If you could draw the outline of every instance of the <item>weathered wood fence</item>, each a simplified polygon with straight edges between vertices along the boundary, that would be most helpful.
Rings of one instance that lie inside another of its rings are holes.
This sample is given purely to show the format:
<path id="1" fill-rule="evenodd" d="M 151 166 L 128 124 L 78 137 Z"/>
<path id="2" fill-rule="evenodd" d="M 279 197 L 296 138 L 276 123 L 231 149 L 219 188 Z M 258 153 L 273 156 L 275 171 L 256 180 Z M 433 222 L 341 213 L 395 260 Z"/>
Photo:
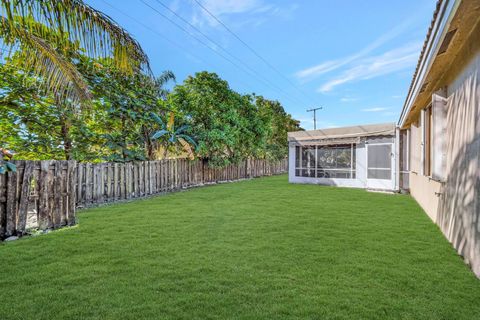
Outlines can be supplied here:
<path id="1" fill-rule="evenodd" d="M 75 224 L 75 194 L 76 184 L 75 175 L 76 161 L 14 161 L 17 167 L 17 172 L 10 172 L 0 176 L 0 239 L 13 235 L 22 235 L 31 227 L 45 230 L 58 228 L 62 226 Z"/>
<path id="2" fill-rule="evenodd" d="M 206 184 L 238 180 L 283 173 L 287 171 L 288 164 L 286 159 L 279 161 L 257 160 L 246 160 L 237 165 L 233 165 L 223 168 L 211 168 L 202 160 L 171 159 L 171 160 L 150 161 L 130 163 L 78 163 L 74 161 L 15 161 L 17 172 L 9 172 L 5 175 L 0 175 L 0 240 L 13 235 L 23 235 L 31 229 L 47 230 L 75 224 L 75 209 L 148 196 Z"/>

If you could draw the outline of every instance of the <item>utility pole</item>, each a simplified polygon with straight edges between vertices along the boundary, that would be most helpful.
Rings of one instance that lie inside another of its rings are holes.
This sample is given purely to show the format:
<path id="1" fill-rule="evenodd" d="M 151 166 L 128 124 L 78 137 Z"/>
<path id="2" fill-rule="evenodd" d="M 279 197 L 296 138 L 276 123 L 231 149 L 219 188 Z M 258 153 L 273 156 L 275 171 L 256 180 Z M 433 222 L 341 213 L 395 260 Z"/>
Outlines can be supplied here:
<path id="1" fill-rule="evenodd" d="M 323 109 L 323 107 L 317 107 L 319 108 L 315 108 L 307 110 L 307 112 L 312 112 L 313 110 L 314 120 L 314 130 L 316 130 L 316 111 L 319 110 Z"/>

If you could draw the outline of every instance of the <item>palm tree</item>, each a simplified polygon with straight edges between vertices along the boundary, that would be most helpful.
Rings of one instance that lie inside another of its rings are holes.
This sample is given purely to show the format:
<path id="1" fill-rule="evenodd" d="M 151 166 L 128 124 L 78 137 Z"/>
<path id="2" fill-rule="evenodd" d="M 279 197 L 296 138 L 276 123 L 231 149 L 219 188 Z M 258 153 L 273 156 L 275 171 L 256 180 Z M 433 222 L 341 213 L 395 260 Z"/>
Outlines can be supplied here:
<path id="1" fill-rule="evenodd" d="M 11 56 L 16 53 L 21 55 L 22 67 L 26 70 L 32 70 L 36 76 L 40 77 L 45 88 L 48 92 L 52 93 L 61 101 L 69 101 L 75 104 L 88 102 L 91 97 L 85 80 L 66 54 L 75 46 L 91 57 L 112 57 L 117 68 L 122 71 L 128 73 L 140 71 L 150 71 L 149 67 L 148 58 L 137 41 L 109 17 L 101 12 L 94 9 L 80 0 L 0 0 L 0 43 L 4 45 L 0 50 L 0 55 Z"/>
<path id="2" fill-rule="evenodd" d="M 189 128 L 187 124 L 175 129 L 174 123 L 174 113 L 170 112 L 168 117 L 169 119 L 166 125 L 161 118 L 157 115 L 153 113 L 151 114 L 152 118 L 161 128 L 152 135 L 151 139 L 156 140 L 163 139 L 164 154 L 163 158 L 167 158 L 168 150 L 172 148 L 178 148 L 179 144 L 188 155 L 191 160 L 195 159 L 194 158 L 194 150 L 192 149 L 192 145 L 195 149 L 197 147 L 196 143 L 191 136 L 187 135 L 186 132 Z"/>
<path id="3" fill-rule="evenodd" d="M 175 82 L 176 78 L 173 72 L 169 70 L 166 70 L 161 73 L 161 75 L 157 77 L 154 81 L 158 92 L 159 97 L 163 100 L 166 100 L 168 93 L 169 95 L 169 91 L 165 86 L 166 84 L 171 81 Z"/>
<path id="4" fill-rule="evenodd" d="M 176 80 L 174 73 L 171 71 L 167 70 L 162 72 L 159 76 L 155 78 L 151 81 L 155 91 L 158 99 L 165 103 L 166 100 L 169 93 L 169 90 L 164 86 L 171 81 L 175 82 Z M 143 125 L 142 128 L 145 144 L 146 155 L 149 160 L 152 160 L 156 158 L 155 153 L 155 144 L 152 138 L 151 138 L 153 130 L 150 125 Z M 157 122 L 154 118 L 152 119 Z"/>
<path id="5" fill-rule="evenodd" d="M 150 72 L 148 57 L 144 52 L 139 43 L 109 17 L 101 12 L 94 9 L 80 0 L 0 0 L 0 58 L 10 57 L 16 54 L 16 60 L 24 70 L 32 71 L 35 76 L 40 78 L 44 89 L 55 97 L 58 103 L 64 105 L 70 103 L 74 105 L 83 104 L 89 101 L 91 97 L 87 84 L 82 75 L 72 62 L 69 53 L 80 50 L 89 56 L 97 58 L 101 57 L 112 58 L 115 65 L 120 71 L 127 73 L 142 71 Z M 3 159 L 3 153 L 0 159 L 0 173 L 15 170 L 15 165 Z"/>

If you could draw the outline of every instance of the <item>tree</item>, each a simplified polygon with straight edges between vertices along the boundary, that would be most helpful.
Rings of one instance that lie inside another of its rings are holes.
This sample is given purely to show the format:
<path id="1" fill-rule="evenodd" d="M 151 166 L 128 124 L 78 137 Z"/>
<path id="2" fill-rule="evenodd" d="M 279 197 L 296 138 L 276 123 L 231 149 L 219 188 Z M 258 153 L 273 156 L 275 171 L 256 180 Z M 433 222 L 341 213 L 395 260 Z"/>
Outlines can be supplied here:
<path id="1" fill-rule="evenodd" d="M 0 38 L 6 46 L 9 55 L 18 51 L 22 57 L 22 67 L 26 70 L 30 70 L 43 79 L 42 83 L 47 91 L 53 93 L 58 100 L 68 100 L 75 104 L 89 101 L 91 96 L 87 84 L 81 74 L 68 57 L 72 44 L 80 48 L 88 55 L 95 57 L 112 57 L 116 67 L 123 72 L 130 73 L 143 69 L 148 69 L 148 59 L 138 43 L 123 29 L 110 18 L 79 0 L 0 0 Z"/>
<path id="2" fill-rule="evenodd" d="M 281 159 L 286 157 L 288 153 L 287 132 L 303 130 L 300 126 L 300 122 L 292 118 L 292 116 L 286 112 L 280 102 L 266 99 L 261 96 L 255 96 L 255 103 L 259 111 L 268 123 L 268 135 L 264 150 L 266 157 L 273 159 Z"/>
<path id="3" fill-rule="evenodd" d="M 76 66 L 88 83 L 93 98 L 88 108 L 76 109 L 59 105 L 52 95 L 43 93 L 37 89 L 40 79 L 19 67 L 15 56 L 0 64 L 0 139 L 5 148 L 15 151 L 18 158 L 34 160 L 43 159 L 71 159 L 94 162 L 103 160 L 124 161 L 155 159 L 155 143 L 150 137 L 156 129 L 156 123 L 150 116 L 151 112 L 163 115 L 167 112 L 165 98 L 166 94 L 165 83 L 175 76 L 168 70 L 156 79 L 140 74 L 125 75 L 117 70 L 110 59 L 98 60 L 79 55 L 76 62 Z"/>
<path id="4" fill-rule="evenodd" d="M 299 123 L 287 114 L 279 102 L 268 100 L 260 96 L 253 95 L 241 95 L 230 88 L 227 82 L 214 73 L 200 72 L 186 79 L 181 85 L 177 85 L 169 96 L 169 102 L 174 110 L 180 114 L 190 126 L 188 133 L 195 137 L 198 144 L 197 152 L 198 156 L 207 159 L 210 165 L 217 166 L 224 166 L 251 157 L 257 158 L 262 157 L 276 159 L 284 158 L 287 154 L 288 149 L 287 140 L 287 131 L 300 130 Z"/>
<path id="5" fill-rule="evenodd" d="M 0 137 L 3 147 L 15 151 L 17 157 L 24 159 L 64 159 L 65 151 L 62 136 L 63 131 L 61 121 L 71 114 L 72 110 L 55 106 L 53 96 L 41 94 L 38 90 L 38 79 L 24 70 L 20 69 L 10 59 L 4 64 L 0 64 Z M 64 140 L 69 141 L 68 137 Z"/>
<path id="6" fill-rule="evenodd" d="M 161 105 L 165 109 L 167 109 L 166 105 L 166 101 L 169 91 L 165 86 L 170 82 L 176 80 L 175 76 L 172 72 L 167 70 L 161 73 L 158 77 L 154 79 L 154 86 L 153 90 L 156 91 L 157 95 L 158 104 Z M 154 125 L 159 124 L 154 117 L 150 117 L 153 123 L 146 123 L 142 126 L 142 130 L 144 139 L 147 158 L 150 160 L 156 159 L 155 151 L 155 143 L 151 137 L 155 130 Z M 151 114 L 162 112 L 164 110 L 150 110 Z"/>
<path id="7" fill-rule="evenodd" d="M 155 80 L 148 76 L 138 73 L 126 75 L 116 68 L 110 59 L 94 60 L 85 57 L 81 62 L 79 67 L 90 85 L 90 89 L 94 97 L 91 110 L 88 116 L 93 121 L 85 128 L 109 148 L 98 151 L 105 160 L 114 161 L 128 161 L 152 159 L 152 154 L 150 138 L 153 122 L 150 116 L 151 112 L 159 113 L 165 111 L 165 101 L 161 99 L 158 84 Z"/>
<path id="8" fill-rule="evenodd" d="M 182 151 L 186 152 L 189 158 L 193 161 L 195 153 L 191 146 L 195 148 L 198 146 L 192 137 L 185 133 L 189 129 L 189 125 L 184 125 L 177 128 L 175 126 L 175 114 L 171 111 L 168 116 L 168 122 L 165 124 L 161 118 L 161 117 L 156 114 L 152 113 L 151 115 L 153 120 L 160 126 L 160 130 L 154 132 L 151 138 L 153 140 L 161 140 L 161 143 L 164 149 L 164 153 L 163 158 L 166 159 L 167 157 L 168 151 L 173 149 L 177 153 L 181 146 Z"/>
<path id="9" fill-rule="evenodd" d="M 118 69 L 128 74 L 142 70 L 149 70 L 148 59 L 139 44 L 130 35 L 107 16 L 87 5 L 82 0 L 0 0 L 0 38 L 5 50 L 0 51 L 0 58 L 6 59 L 2 53 L 7 52 L 6 57 L 17 56 L 22 69 L 34 73 L 35 78 L 41 79 L 41 84 L 47 95 L 51 95 L 57 102 L 57 107 L 69 103 L 77 105 L 90 101 L 91 96 L 87 84 L 81 74 L 72 61 L 70 54 L 81 50 L 90 56 L 99 57 L 112 57 L 115 64 Z M 69 127 L 68 118 L 64 118 L 64 136 L 68 136 Z M 15 169 L 6 162 L 2 156 L 1 164 L 3 168 Z M 64 140 L 65 149 L 71 148 L 71 142 Z"/>
<path id="10" fill-rule="evenodd" d="M 207 159 L 212 166 L 224 166 L 237 161 L 241 158 L 238 148 L 239 142 L 241 138 L 241 124 L 239 111 L 240 105 L 243 101 L 240 95 L 231 90 L 227 82 L 214 73 L 205 72 L 201 72 L 192 77 L 188 77 L 182 85 L 177 85 L 169 96 L 169 102 L 174 110 L 184 117 L 186 122 L 190 127 L 189 133 L 195 137 L 198 144 L 197 153 L 200 157 Z"/>

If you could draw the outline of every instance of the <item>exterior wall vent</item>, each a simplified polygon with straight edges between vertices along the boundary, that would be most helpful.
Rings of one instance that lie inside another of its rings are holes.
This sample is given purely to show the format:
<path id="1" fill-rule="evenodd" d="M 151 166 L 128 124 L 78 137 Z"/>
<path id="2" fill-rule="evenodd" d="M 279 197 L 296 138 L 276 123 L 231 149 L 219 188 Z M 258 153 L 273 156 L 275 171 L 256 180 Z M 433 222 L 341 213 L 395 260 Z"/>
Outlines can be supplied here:
<path id="1" fill-rule="evenodd" d="M 439 51 L 437 55 L 440 55 L 446 52 L 457 30 L 458 29 L 454 29 L 449 31 L 448 31 L 439 49 Z"/>

